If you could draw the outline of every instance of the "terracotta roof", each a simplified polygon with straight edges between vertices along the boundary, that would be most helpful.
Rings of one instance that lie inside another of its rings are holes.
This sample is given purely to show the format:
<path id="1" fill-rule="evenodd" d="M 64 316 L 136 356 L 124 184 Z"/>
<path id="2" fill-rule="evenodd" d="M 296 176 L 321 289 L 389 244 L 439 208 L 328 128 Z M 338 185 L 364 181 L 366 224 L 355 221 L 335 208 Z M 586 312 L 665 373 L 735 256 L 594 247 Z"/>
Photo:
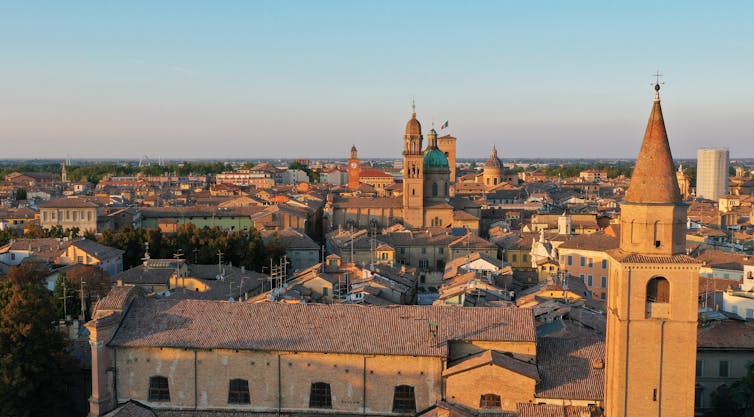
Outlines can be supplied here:
<path id="1" fill-rule="evenodd" d="M 61 198 L 44 202 L 38 205 L 38 207 L 43 208 L 95 208 L 100 206 L 93 202 L 83 199 L 76 197 L 64 197 L 66 198 Z"/>
<path id="2" fill-rule="evenodd" d="M 627 202 L 642 203 L 680 203 L 682 199 L 680 193 L 662 112 L 659 96 L 659 86 L 656 86 L 657 92 L 646 129 L 643 141 L 632 176 L 630 185 L 625 198 Z"/>
<path id="3" fill-rule="evenodd" d="M 493 350 L 487 350 L 462 359 L 449 366 L 442 374 L 445 377 L 469 370 L 489 364 L 494 364 L 535 380 L 539 381 L 539 376 L 536 365 L 514 358 L 507 354 Z"/>
<path id="4" fill-rule="evenodd" d="M 137 287 L 130 285 L 125 285 L 123 286 L 116 286 L 112 288 L 106 296 L 98 301 L 95 307 L 95 311 L 120 311 L 126 309 L 132 298 L 138 294 L 141 294 L 141 290 Z"/>
<path id="5" fill-rule="evenodd" d="M 393 176 L 389 174 L 382 170 L 373 168 L 368 168 L 370 169 L 364 169 L 360 171 L 360 178 L 373 178 L 377 177 L 384 178 L 393 178 Z"/>
<path id="6" fill-rule="evenodd" d="M 596 335 L 569 338 L 561 337 L 543 337 L 538 339 L 537 360 L 539 373 L 542 381 L 537 387 L 536 396 L 540 398 L 553 398 L 602 400 L 604 396 L 605 378 L 604 369 L 595 369 L 592 365 L 592 360 L 605 360 L 605 344 L 604 339 Z"/>
<path id="7" fill-rule="evenodd" d="M 646 263 L 683 264 L 702 264 L 699 260 L 686 255 L 658 256 L 623 252 L 619 249 L 610 251 L 610 255 L 616 259 L 624 263 Z"/>
<path id="8" fill-rule="evenodd" d="M 120 256 L 126 252 L 123 250 L 100 244 L 92 240 L 83 238 L 83 239 L 75 241 L 71 245 L 76 247 L 92 255 L 101 260 L 106 260 L 115 257 Z"/>
<path id="9" fill-rule="evenodd" d="M 594 234 L 588 234 L 571 236 L 560 245 L 558 246 L 558 250 L 565 249 L 578 249 L 596 251 L 604 251 L 619 248 L 619 240 L 618 238 L 600 233 L 596 233 Z"/>
<path id="10" fill-rule="evenodd" d="M 351 305 L 251 303 L 239 303 L 219 301 L 179 300 L 141 298 L 134 301 L 120 328 L 110 343 L 115 346 L 136 346 L 191 348 L 219 348 L 276 351 L 313 352 L 428 356 L 447 357 L 449 340 L 520 341 L 535 342 L 534 320 L 530 311 L 516 308 L 460 308 L 409 306 L 378 307 Z M 434 337 L 429 331 L 430 322 L 438 323 L 438 334 Z"/>
<path id="11" fill-rule="evenodd" d="M 402 197 L 337 197 L 333 202 L 333 206 L 336 208 L 385 208 L 402 209 Z"/>
<path id="12" fill-rule="evenodd" d="M 593 417 L 599 417 L 603 416 L 602 410 L 596 407 L 580 406 L 566 406 L 547 404 L 519 403 L 517 404 L 518 412 L 517 417 L 582 417 L 586 416 Z"/>
<path id="13" fill-rule="evenodd" d="M 728 252 L 712 249 L 707 249 L 700 253 L 696 258 L 699 262 L 703 262 L 708 266 L 715 268 L 743 271 L 743 265 L 753 265 L 754 261 L 750 255 Z"/>
<path id="14" fill-rule="evenodd" d="M 734 320 L 726 320 L 722 321 L 714 321 L 699 325 L 697 336 L 697 345 L 699 349 L 744 349 L 749 350 L 754 349 L 754 322 L 749 322 Z"/>

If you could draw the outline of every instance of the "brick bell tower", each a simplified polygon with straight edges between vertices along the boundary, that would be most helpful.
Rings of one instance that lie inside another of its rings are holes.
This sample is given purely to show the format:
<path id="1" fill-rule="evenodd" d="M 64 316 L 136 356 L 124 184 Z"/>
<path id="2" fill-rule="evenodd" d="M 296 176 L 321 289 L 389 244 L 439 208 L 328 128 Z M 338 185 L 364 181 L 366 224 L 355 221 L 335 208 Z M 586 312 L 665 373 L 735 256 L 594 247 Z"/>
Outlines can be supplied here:
<path id="1" fill-rule="evenodd" d="M 351 149 L 350 155 L 350 159 L 348 161 L 348 189 L 354 190 L 358 188 L 360 183 L 360 161 L 357 154 L 357 150 L 354 144 Z"/>
<path id="2" fill-rule="evenodd" d="M 421 126 L 416 117 L 415 108 L 415 104 L 412 103 L 412 110 L 411 119 L 407 122 L 404 137 L 404 147 L 403 156 L 404 160 L 403 171 L 403 219 L 407 226 L 412 227 L 423 227 L 423 190 L 424 184 L 423 159 Z"/>
<path id="3" fill-rule="evenodd" d="M 660 103 L 660 86 L 657 82 L 653 106 L 628 191 L 621 205 L 621 232 L 619 249 L 608 252 L 611 257 L 607 309 L 605 412 L 606 417 L 687 417 L 693 415 L 694 407 L 699 262 L 685 255 L 685 242 L 687 205 L 682 201 L 676 176 Z"/>

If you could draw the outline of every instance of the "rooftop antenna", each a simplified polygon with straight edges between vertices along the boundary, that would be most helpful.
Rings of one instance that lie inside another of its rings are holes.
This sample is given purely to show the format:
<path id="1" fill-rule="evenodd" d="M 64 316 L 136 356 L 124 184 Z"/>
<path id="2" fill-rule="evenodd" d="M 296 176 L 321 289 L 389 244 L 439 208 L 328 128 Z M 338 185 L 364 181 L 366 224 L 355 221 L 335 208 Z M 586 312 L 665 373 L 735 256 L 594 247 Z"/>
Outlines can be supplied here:
<path id="1" fill-rule="evenodd" d="M 176 282 L 177 284 L 177 279 L 180 275 L 180 263 L 178 262 L 183 255 L 183 250 L 179 248 L 175 254 L 173 256 L 176 261 L 175 263 L 176 271 L 175 270 L 176 278 Z"/>
<path id="2" fill-rule="evenodd" d="M 223 254 L 220 249 L 217 251 L 218 259 L 218 275 L 221 276 L 222 274 L 222 258 Z"/>

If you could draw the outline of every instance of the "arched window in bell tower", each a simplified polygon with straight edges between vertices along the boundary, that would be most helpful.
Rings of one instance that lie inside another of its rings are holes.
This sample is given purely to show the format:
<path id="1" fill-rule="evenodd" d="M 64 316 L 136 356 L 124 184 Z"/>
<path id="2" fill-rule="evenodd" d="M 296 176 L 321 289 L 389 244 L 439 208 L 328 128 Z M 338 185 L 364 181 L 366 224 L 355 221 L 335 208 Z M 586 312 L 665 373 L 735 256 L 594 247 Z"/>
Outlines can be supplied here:
<path id="1" fill-rule="evenodd" d="M 446 198 L 449 194 L 449 187 L 447 182 L 445 182 L 444 185 L 444 195 Z"/>
<path id="2" fill-rule="evenodd" d="M 670 285 L 667 279 L 663 277 L 654 277 L 647 283 L 646 300 L 649 303 L 669 303 L 670 293 Z"/>
<path id="3" fill-rule="evenodd" d="M 438 186 L 436 182 L 433 182 L 432 185 L 432 195 L 433 197 L 437 197 L 438 193 Z"/>

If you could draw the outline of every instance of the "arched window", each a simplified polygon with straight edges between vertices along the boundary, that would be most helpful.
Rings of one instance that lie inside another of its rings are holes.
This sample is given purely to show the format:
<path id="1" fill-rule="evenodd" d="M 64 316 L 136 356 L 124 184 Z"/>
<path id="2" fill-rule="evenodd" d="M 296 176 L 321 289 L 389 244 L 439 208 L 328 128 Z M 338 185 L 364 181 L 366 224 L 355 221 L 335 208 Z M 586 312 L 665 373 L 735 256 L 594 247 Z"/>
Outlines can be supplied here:
<path id="1" fill-rule="evenodd" d="M 433 182 L 432 185 L 432 196 L 435 197 L 438 195 L 438 186 L 436 182 Z"/>
<path id="2" fill-rule="evenodd" d="M 309 408 L 332 408 L 332 401 L 330 384 L 322 382 L 316 382 L 311 384 L 310 395 Z"/>
<path id="3" fill-rule="evenodd" d="M 415 195 L 415 189 L 412 189 L 412 195 Z"/>
<path id="4" fill-rule="evenodd" d="M 148 397 L 149 401 L 162 402 L 170 402 L 170 397 L 168 379 L 162 376 L 152 376 L 149 380 L 149 390 Z"/>
<path id="5" fill-rule="evenodd" d="M 416 408 L 415 395 L 413 386 L 403 385 L 395 386 L 393 404 L 393 413 L 416 413 Z"/>
<path id="6" fill-rule="evenodd" d="M 663 277 L 655 277 L 649 281 L 647 285 L 646 300 L 647 302 L 656 303 L 669 303 L 670 293 L 670 286 L 668 281 Z"/>
<path id="7" fill-rule="evenodd" d="M 494 178 L 493 180 L 493 184 L 496 185 L 497 185 L 498 181 L 498 178 Z"/>
<path id="8" fill-rule="evenodd" d="M 243 379 L 231 379 L 229 384 L 228 404 L 250 404 L 250 395 L 248 381 Z"/>
<path id="9" fill-rule="evenodd" d="M 444 196 L 446 196 L 446 198 L 449 194 L 449 186 L 447 182 L 445 182 L 444 185 Z"/>
<path id="10" fill-rule="evenodd" d="M 482 394 L 480 400 L 480 408 L 485 409 L 501 409 L 501 397 L 498 395 L 489 393 L 487 394 Z"/>

